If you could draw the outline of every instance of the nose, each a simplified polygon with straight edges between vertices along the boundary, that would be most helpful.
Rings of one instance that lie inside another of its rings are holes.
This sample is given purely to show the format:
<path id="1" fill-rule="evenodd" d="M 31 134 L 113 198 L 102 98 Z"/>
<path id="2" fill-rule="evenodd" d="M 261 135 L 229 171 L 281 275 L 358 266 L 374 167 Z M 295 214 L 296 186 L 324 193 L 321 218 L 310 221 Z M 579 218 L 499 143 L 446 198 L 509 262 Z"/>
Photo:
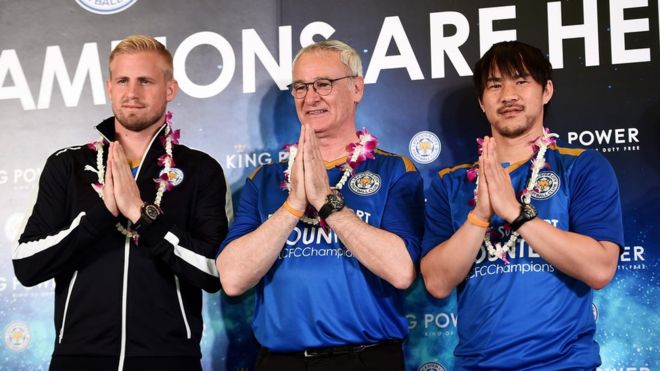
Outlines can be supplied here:
<path id="1" fill-rule="evenodd" d="M 140 87 L 138 83 L 136 82 L 132 82 L 132 81 L 127 84 L 126 94 L 128 98 L 133 98 L 138 96 L 138 91 Z"/>
<path id="2" fill-rule="evenodd" d="M 504 82 L 502 86 L 501 95 L 501 99 L 504 103 L 509 102 L 514 102 L 518 100 L 519 98 L 518 92 L 516 88 L 515 82 Z"/>
<path id="3" fill-rule="evenodd" d="M 319 101 L 320 100 L 320 96 L 312 85 L 308 85 L 308 89 L 304 99 L 305 104 L 313 104 Z"/>

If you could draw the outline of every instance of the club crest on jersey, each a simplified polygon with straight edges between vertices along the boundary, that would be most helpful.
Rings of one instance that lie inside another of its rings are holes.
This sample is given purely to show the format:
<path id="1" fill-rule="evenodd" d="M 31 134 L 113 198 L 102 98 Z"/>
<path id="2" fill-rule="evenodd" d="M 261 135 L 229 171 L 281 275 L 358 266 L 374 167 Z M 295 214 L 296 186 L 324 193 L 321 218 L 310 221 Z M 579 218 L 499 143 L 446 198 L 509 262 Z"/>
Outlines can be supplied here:
<path id="1" fill-rule="evenodd" d="M 183 181 L 184 175 L 183 171 L 177 168 L 172 167 L 168 173 L 168 177 L 170 181 L 173 186 L 177 186 L 178 185 Z M 163 169 L 160 173 L 159 175 L 161 175 L 165 173 L 165 169 Z"/>
<path id="2" fill-rule="evenodd" d="M 380 176 L 369 171 L 365 171 L 357 174 L 352 177 L 349 183 L 349 187 L 352 192 L 358 195 L 365 196 L 373 194 L 377 192 L 380 188 L 381 184 L 381 180 Z"/>
<path id="3" fill-rule="evenodd" d="M 538 200 L 544 200 L 549 198 L 556 194 L 559 188 L 560 184 L 560 179 L 554 172 L 550 171 L 544 171 L 539 174 L 535 184 L 531 192 L 531 197 Z"/>

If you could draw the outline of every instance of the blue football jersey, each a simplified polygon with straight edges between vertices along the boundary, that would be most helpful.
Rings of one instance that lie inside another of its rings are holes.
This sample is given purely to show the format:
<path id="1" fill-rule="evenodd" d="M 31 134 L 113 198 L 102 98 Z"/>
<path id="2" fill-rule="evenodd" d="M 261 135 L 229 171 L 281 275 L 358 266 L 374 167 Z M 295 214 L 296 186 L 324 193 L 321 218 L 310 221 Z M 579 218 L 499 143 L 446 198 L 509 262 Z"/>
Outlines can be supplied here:
<path id="1" fill-rule="evenodd" d="M 256 287 L 256 304 L 253 328 L 256 338 L 262 346 L 277 352 L 299 351 L 307 348 L 372 343 L 390 339 L 404 339 L 408 332 L 408 324 L 403 311 L 403 291 L 397 289 L 365 268 L 344 246 L 333 231 L 299 222 L 293 230 L 274 265 Z M 409 160 L 377 149 L 374 158 L 361 163 L 341 190 L 346 204 L 363 222 L 396 234 L 403 240 L 413 262 L 417 265 L 420 256 L 423 227 L 424 199 L 422 178 Z M 254 230 L 271 216 L 284 202 L 289 192 L 279 189 L 287 163 L 264 165 L 249 177 L 243 189 L 235 220 L 221 248 L 238 238 Z M 336 184 L 343 173 L 338 165 L 343 164 L 343 160 L 328 165 L 329 184 Z"/>
<path id="2" fill-rule="evenodd" d="M 459 342 L 455 350 L 456 369 L 570 370 L 593 369 L 600 364 L 598 344 L 594 341 L 595 323 L 592 307 L 592 290 L 584 283 L 564 274 L 547 262 L 520 238 L 509 255 L 509 266 L 497 258 L 490 258 L 483 244 L 466 278 L 457 288 L 458 326 Z M 620 202 L 616 176 L 611 166 L 599 152 L 552 146 L 546 151 L 546 162 L 551 166 L 540 171 L 531 200 L 538 212 L 538 217 L 560 229 L 588 236 L 600 241 L 610 241 L 622 246 L 624 242 Z M 433 180 L 427 195 L 426 228 L 423 243 L 423 255 L 452 236 L 466 220 L 476 183 L 468 181 L 467 170 L 473 165 L 462 165 L 441 171 Z M 514 189 L 521 191 L 529 180 L 531 161 L 525 161 L 508 167 Z M 510 232 L 502 219 L 494 214 L 491 224 L 497 233 L 492 243 L 508 240 Z"/>

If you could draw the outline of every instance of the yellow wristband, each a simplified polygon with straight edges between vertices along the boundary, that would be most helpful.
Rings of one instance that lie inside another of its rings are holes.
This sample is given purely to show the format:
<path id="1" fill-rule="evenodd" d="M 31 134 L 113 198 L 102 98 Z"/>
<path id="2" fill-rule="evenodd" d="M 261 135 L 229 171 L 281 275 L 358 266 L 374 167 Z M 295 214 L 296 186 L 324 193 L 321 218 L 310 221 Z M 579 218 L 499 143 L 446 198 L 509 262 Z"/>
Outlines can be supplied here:
<path id="1" fill-rule="evenodd" d="M 489 222 L 485 220 L 480 219 L 480 218 L 473 214 L 473 212 L 469 212 L 467 216 L 467 220 L 472 224 L 479 227 L 485 228 L 489 227 Z"/>
<path id="2" fill-rule="evenodd" d="M 301 211 L 296 209 L 289 205 L 287 201 L 285 201 L 283 205 L 283 208 L 288 212 L 294 216 L 299 218 L 303 217 L 304 213 L 304 211 Z"/>

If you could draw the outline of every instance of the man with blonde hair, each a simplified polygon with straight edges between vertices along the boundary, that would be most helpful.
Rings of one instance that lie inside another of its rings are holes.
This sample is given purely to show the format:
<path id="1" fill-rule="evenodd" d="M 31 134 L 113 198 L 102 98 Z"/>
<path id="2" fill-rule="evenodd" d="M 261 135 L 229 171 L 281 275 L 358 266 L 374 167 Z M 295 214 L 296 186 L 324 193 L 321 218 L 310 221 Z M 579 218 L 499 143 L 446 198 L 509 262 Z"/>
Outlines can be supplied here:
<path id="1" fill-rule="evenodd" d="M 365 130 L 356 132 L 355 113 L 364 91 L 360 58 L 353 48 L 339 41 L 323 41 L 302 49 L 294 60 L 291 89 L 301 127 L 299 142 L 291 146 L 289 161 L 260 167 L 248 179 L 243 189 L 235 221 L 216 261 L 224 291 L 230 295 L 238 295 L 256 286 L 257 301 L 253 329 L 261 348 L 257 362 L 257 370 L 404 370 L 402 343 L 408 332 L 408 323 L 403 312 L 403 291 L 415 280 L 422 230 L 423 190 L 421 177 L 408 159 L 376 149 L 376 138 Z"/>
<path id="2" fill-rule="evenodd" d="M 100 137 L 90 144 L 62 149 L 49 156 L 41 177 L 37 201 L 13 255 L 14 271 L 22 284 L 29 286 L 54 278 L 56 283 L 55 302 L 55 322 L 57 337 L 50 368 L 56 370 L 201 370 L 199 344 L 202 333 L 202 289 L 212 292 L 219 291 L 218 274 L 213 262 L 215 250 L 226 234 L 225 196 L 226 188 L 222 167 L 205 153 L 178 144 L 179 131 L 172 128 L 172 114 L 166 111 L 167 103 L 175 98 L 179 87 L 172 76 L 172 57 L 165 47 L 151 36 L 125 37 L 113 51 L 109 60 L 109 77 L 106 84 L 114 115 L 97 126 Z"/>

